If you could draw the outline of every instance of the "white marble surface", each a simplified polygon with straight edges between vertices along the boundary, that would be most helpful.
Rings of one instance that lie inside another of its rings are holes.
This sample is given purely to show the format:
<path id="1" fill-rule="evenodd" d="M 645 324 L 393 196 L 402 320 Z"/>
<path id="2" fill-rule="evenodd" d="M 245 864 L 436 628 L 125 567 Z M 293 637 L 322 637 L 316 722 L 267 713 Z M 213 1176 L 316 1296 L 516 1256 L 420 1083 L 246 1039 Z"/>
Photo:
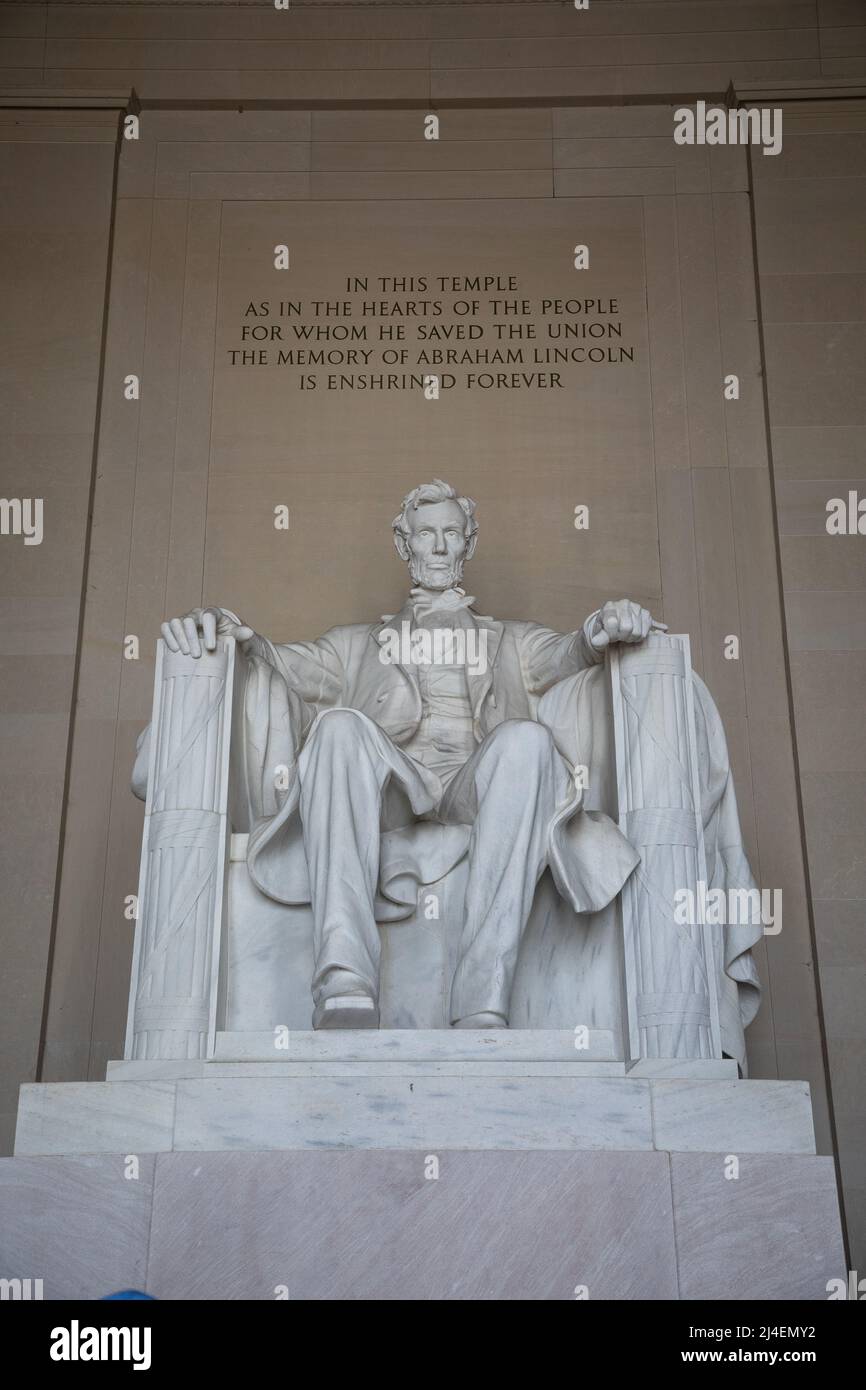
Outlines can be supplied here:
<path id="1" fill-rule="evenodd" d="M 414 1029 L 344 1030 L 325 1031 L 291 1030 L 283 1040 L 288 1045 L 278 1048 L 276 1032 L 217 1033 L 215 1059 L 225 1061 L 338 1060 L 342 1061 L 407 1060 L 561 1060 L 565 1061 L 618 1060 L 615 1036 L 608 1031 L 594 1030 L 589 1031 L 587 1048 L 576 1048 L 577 1034 L 568 1030 L 463 1030 L 434 1028 L 427 1030 Z"/>
<path id="2" fill-rule="evenodd" d="M 628 1026 L 628 1057 L 722 1058 L 718 1000 L 719 966 L 710 929 L 699 920 L 675 929 L 672 919 L 677 890 L 696 892 L 697 883 L 707 879 L 688 636 L 653 632 L 639 647 L 610 650 L 609 665 L 620 828 L 641 853 L 641 871 L 632 875 L 623 888 L 621 904 Z"/>
<path id="3" fill-rule="evenodd" d="M 194 661 L 157 642 L 153 720 L 140 745 L 133 780 L 140 792 L 140 765 L 147 756 L 147 792 L 125 1052 L 126 1058 L 205 1057 L 216 1021 L 229 834 L 228 795 L 235 647 L 233 638 L 220 638 L 217 648 Z"/>
<path id="4" fill-rule="evenodd" d="M 257 1077 L 394 1077 L 436 1076 L 457 1078 L 467 1076 L 527 1077 L 538 1076 L 582 1078 L 603 1077 L 623 1077 L 626 1071 L 622 1062 L 597 1061 L 577 1062 L 558 1060 L 519 1061 L 511 1059 L 493 1060 L 417 1060 L 401 1061 L 377 1060 L 363 1061 L 341 1060 L 269 1062 L 212 1062 L 169 1060 L 141 1062 L 109 1062 L 106 1079 L 113 1082 L 152 1080 L 179 1080 Z"/>
<path id="5" fill-rule="evenodd" d="M 141 1081 L 131 1079 L 101 1083 L 60 1083 L 22 1087 L 16 1153 L 93 1153 L 141 1151 L 350 1147 L 354 1148 L 651 1149 L 675 1151 L 815 1153 L 808 1084 L 804 1082 L 637 1079 L 581 1075 L 579 1064 L 515 1061 L 506 1057 L 498 1063 L 451 1063 L 445 1072 L 431 1071 L 412 1058 L 405 1063 L 335 1061 L 314 1072 L 312 1062 L 289 1063 L 281 1074 L 274 1065 L 252 1064 L 254 1071 Z"/>
<path id="6" fill-rule="evenodd" d="M 729 1079 L 735 1080 L 739 1077 L 738 1063 L 731 1058 L 713 1059 L 689 1058 L 640 1058 L 624 1064 L 624 1074 L 633 1079 L 643 1078 L 652 1079 L 701 1079 L 706 1080 Z"/>
<path id="7" fill-rule="evenodd" d="M 655 1147 L 671 1151 L 700 1150 L 709 1152 L 735 1150 L 752 1152 L 815 1153 L 815 1140 L 809 1087 L 807 1082 L 762 1080 L 742 1081 L 661 1081 L 652 1082 Z"/>
<path id="8" fill-rule="evenodd" d="M 119 1085 L 89 1082 L 26 1084 L 20 1088 L 15 1154 L 55 1154 L 164 1151 L 171 1148 L 174 1120 L 175 1084 L 165 1081 L 148 1081 Z"/>
<path id="9" fill-rule="evenodd" d="M 618 1080 L 534 1077 L 395 1078 L 341 1078 L 178 1081 L 174 1148 L 202 1150 L 347 1147 L 356 1148 L 544 1149 L 648 1149 L 652 1147 L 649 1083 Z"/>
<path id="10" fill-rule="evenodd" d="M 557 1030 L 584 1023 L 596 1032 L 618 1032 L 621 1013 L 620 930 L 615 907 L 580 916 L 559 896 L 548 871 L 540 879 L 518 958 L 511 1003 L 512 1029 Z M 227 986 L 224 1030 L 231 1032 L 261 1031 L 279 1023 L 299 1032 L 310 1029 L 313 1007 L 309 984 L 313 970 L 313 916 L 310 906 L 288 907 L 268 899 L 251 881 L 245 860 L 248 835 L 234 834 L 228 880 Z M 465 859 L 444 876 L 420 890 L 420 907 L 405 921 L 379 924 L 381 947 L 379 998 L 382 1030 L 447 1030 L 451 973 L 462 929 L 466 871 Z M 423 907 L 433 894 L 438 901 L 439 920 L 427 920 Z"/>
<path id="11" fill-rule="evenodd" d="M 286 1048 L 276 1049 L 273 1034 L 218 1035 L 216 1057 L 206 1060 L 155 1059 L 147 1061 L 111 1060 L 106 1067 L 108 1081 L 171 1080 L 222 1077 L 345 1076 L 429 1075 L 454 1076 L 484 1075 L 519 1076 L 628 1077 L 632 1079 L 737 1079 L 737 1065 L 733 1060 L 669 1059 L 642 1059 L 633 1064 L 607 1059 L 615 1044 L 608 1034 L 593 1032 L 588 1049 L 576 1049 L 571 1032 L 436 1030 L 427 1031 L 359 1032 L 290 1032 Z"/>

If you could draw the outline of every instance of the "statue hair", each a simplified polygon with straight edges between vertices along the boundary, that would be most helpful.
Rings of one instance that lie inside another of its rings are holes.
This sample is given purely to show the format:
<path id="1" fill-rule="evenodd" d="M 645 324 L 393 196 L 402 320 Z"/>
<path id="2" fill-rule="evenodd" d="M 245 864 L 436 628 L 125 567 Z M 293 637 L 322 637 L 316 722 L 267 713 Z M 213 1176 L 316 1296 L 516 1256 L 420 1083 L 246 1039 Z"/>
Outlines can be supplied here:
<path id="1" fill-rule="evenodd" d="M 436 503 L 451 500 L 456 501 L 466 516 L 466 536 L 470 541 L 478 532 L 478 523 L 475 517 L 476 502 L 468 497 L 459 495 L 454 487 L 440 479 L 434 479 L 432 482 L 418 486 L 408 493 L 403 501 L 401 510 L 391 523 L 399 549 L 399 538 L 405 540 L 411 532 L 408 523 L 408 513 L 427 503 Z"/>

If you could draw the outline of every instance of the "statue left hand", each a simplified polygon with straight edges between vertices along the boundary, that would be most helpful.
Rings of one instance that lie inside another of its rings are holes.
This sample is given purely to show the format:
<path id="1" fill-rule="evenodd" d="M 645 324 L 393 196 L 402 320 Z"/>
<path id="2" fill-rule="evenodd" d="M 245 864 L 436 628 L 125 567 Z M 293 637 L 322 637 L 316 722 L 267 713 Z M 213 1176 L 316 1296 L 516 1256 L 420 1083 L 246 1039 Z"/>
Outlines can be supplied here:
<path id="1" fill-rule="evenodd" d="M 652 628 L 667 631 L 666 625 L 653 619 L 649 611 L 630 599 L 607 601 L 596 616 L 589 633 L 589 640 L 594 649 L 602 650 L 612 643 L 636 643 L 644 640 Z"/>

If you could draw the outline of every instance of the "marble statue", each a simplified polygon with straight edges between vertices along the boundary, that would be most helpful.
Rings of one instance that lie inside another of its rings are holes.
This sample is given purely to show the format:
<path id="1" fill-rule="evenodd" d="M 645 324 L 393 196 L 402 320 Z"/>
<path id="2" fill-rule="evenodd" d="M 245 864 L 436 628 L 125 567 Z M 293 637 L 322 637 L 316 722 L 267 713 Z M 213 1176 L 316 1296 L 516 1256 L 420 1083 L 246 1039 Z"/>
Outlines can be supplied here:
<path id="1" fill-rule="evenodd" d="M 742 1056 L 742 1030 L 757 1008 L 759 989 L 750 949 L 761 936 L 760 924 L 734 925 L 713 945 L 678 928 L 665 951 L 641 920 L 655 891 L 643 872 L 653 859 L 671 889 L 684 851 L 713 886 L 754 886 L 742 846 L 722 726 L 708 693 L 646 609 L 629 600 L 609 601 L 566 635 L 533 623 L 483 617 L 460 583 L 479 536 L 474 502 L 438 479 L 410 491 L 393 523 L 394 543 L 409 570 L 411 587 L 400 612 L 370 623 L 334 627 L 315 642 L 272 643 L 226 608 L 201 608 L 162 624 L 167 660 L 205 663 L 226 636 L 243 652 L 245 676 L 239 733 L 244 798 L 249 816 L 248 872 L 261 893 L 282 904 L 312 904 L 314 963 L 311 985 L 314 1028 L 378 1028 L 380 922 L 399 916 L 400 884 L 431 882 L 466 855 L 468 862 L 462 932 L 451 986 L 450 1025 L 481 1030 L 508 1028 L 516 961 L 540 876 L 549 869 L 559 895 L 577 913 L 599 913 L 630 883 L 635 929 L 625 957 L 643 1051 L 659 1056 Z M 692 719 L 692 771 L 653 734 L 655 765 L 644 756 L 645 777 L 635 777 L 636 755 L 620 768 L 621 815 L 597 789 L 610 780 L 613 736 L 605 656 L 634 649 L 637 666 L 621 665 L 622 740 L 635 739 L 662 699 L 662 724 Z M 143 797 L 154 761 L 145 736 L 141 737 L 133 788 Z M 646 779 L 671 782 L 660 813 L 646 799 Z M 200 827 L 189 834 L 189 844 L 202 844 Z M 638 654 L 656 652 L 649 667 Z"/>

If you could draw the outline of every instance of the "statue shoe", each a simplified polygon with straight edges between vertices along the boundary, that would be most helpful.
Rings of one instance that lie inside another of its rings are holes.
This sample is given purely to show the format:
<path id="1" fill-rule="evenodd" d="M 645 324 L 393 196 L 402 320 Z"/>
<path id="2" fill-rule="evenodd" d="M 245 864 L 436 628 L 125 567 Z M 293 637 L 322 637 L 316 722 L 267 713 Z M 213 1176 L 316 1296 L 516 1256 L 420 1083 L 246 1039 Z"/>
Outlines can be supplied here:
<path id="1" fill-rule="evenodd" d="M 379 1009 L 375 1000 L 365 992 L 352 994 L 337 994 L 324 998 L 315 1006 L 312 1022 L 313 1029 L 379 1029 Z"/>
<path id="2" fill-rule="evenodd" d="M 508 1028 L 508 1023 L 501 1015 L 491 1012 L 482 1012 L 469 1015 L 451 1024 L 453 1028 L 483 1030 Z"/>

